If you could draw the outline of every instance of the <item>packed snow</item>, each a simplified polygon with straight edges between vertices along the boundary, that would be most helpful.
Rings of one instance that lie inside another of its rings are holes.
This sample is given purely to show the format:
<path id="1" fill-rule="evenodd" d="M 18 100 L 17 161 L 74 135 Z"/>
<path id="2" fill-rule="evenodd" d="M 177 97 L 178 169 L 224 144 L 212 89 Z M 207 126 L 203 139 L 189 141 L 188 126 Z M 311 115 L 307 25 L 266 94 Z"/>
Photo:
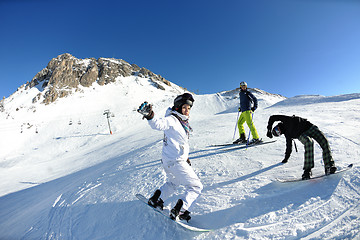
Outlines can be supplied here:
<path id="1" fill-rule="evenodd" d="M 328 97 L 320 96 L 298 96 L 287 99 L 258 90 L 253 92 L 259 100 L 259 107 L 254 114 L 254 122 L 260 136 L 267 142 L 266 129 L 268 119 L 272 114 L 296 115 L 306 118 L 320 128 L 328 138 L 337 167 L 342 169 L 351 163 L 355 166 L 349 171 L 314 180 L 291 183 L 280 183 L 275 179 L 301 177 L 303 164 L 303 148 L 301 142 L 296 141 L 298 152 L 294 149 L 288 163 L 282 165 L 285 149 L 285 137 L 276 138 L 275 143 L 246 148 L 226 147 L 212 147 L 211 145 L 233 142 L 239 104 L 238 91 L 233 91 L 194 96 L 195 102 L 190 117 L 190 123 L 194 131 L 190 138 L 190 158 L 193 167 L 204 185 L 203 192 L 191 209 L 192 215 L 191 225 L 212 230 L 207 233 L 198 233 L 187 230 L 158 214 L 136 199 L 136 192 L 148 197 L 165 181 L 160 161 L 163 133 L 151 129 L 135 110 L 145 100 L 153 104 L 155 114 L 162 116 L 175 97 L 183 92 L 182 88 L 165 86 L 165 91 L 155 88 L 149 79 L 133 77 L 119 78 L 115 83 L 104 86 L 93 85 L 48 105 L 31 102 L 41 89 L 35 88 L 28 89 L 22 88 L 4 101 L 4 111 L 0 113 L 0 239 L 360 239 L 360 170 L 359 166 L 360 146 L 360 93 Z M 316 143 L 314 176 L 324 173 L 321 149 Z M 176 203 L 177 196 L 173 196 L 164 203 L 170 208 Z M 106 109 L 110 111 L 109 120 L 105 113 Z M 181 187 L 176 194 L 183 192 Z"/>

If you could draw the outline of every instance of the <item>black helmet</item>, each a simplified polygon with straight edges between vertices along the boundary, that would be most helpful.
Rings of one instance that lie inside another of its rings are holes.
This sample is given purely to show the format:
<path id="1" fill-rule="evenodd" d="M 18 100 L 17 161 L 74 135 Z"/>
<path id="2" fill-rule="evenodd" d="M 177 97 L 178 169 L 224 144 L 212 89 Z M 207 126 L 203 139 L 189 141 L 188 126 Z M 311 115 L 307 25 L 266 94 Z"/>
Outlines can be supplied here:
<path id="1" fill-rule="evenodd" d="M 173 110 L 177 110 L 181 109 L 181 108 L 184 104 L 188 104 L 191 108 L 193 105 L 194 99 L 192 95 L 189 93 L 185 93 L 183 94 L 178 96 L 174 99 L 174 103 Z"/>

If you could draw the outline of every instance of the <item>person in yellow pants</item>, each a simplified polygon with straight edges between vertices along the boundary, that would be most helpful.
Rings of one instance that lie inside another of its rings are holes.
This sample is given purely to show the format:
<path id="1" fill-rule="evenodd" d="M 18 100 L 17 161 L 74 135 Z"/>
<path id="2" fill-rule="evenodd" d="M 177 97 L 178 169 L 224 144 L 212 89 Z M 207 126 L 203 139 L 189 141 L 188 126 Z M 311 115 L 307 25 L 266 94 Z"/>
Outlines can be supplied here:
<path id="1" fill-rule="evenodd" d="M 243 124 L 246 122 L 248 126 L 249 127 L 253 138 L 249 143 L 250 144 L 255 144 L 261 142 L 261 139 L 260 139 L 252 119 L 252 113 L 256 110 L 258 106 L 258 102 L 256 97 L 247 89 L 247 83 L 245 82 L 241 82 L 240 85 L 240 94 L 239 92 L 240 100 L 240 106 L 239 111 L 241 111 L 241 113 L 237 123 L 240 137 L 236 141 L 232 142 L 235 144 L 246 143 L 247 141 L 245 131 Z"/>

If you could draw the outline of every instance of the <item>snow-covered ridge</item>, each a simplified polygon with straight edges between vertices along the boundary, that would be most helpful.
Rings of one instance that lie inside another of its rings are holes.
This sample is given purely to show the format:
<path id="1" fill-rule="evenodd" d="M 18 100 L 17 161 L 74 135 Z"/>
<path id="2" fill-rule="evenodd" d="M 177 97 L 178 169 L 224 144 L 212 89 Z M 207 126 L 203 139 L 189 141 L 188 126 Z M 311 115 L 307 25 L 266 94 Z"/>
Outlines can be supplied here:
<path id="1" fill-rule="evenodd" d="M 360 99 L 360 94 L 358 93 L 354 93 L 352 94 L 348 94 L 333 96 L 310 95 L 301 95 L 286 99 L 273 105 L 272 107 L 285 106 L 305 105 L 310 104 L 323 103 L 342 102 L 351 100 Z"/>

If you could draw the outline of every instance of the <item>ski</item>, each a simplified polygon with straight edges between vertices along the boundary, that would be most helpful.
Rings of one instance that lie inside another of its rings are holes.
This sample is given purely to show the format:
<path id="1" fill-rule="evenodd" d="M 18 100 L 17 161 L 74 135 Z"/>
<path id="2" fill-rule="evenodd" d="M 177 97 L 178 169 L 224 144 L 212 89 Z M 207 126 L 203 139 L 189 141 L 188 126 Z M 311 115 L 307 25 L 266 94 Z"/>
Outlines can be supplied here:
<path id="1" fill-rule="evenodd" d="M 233 146 L 239 146 L 246 145 L 246 143 L 227 143 L 225 144 L 221 144 L 211 145 L 208 147 L 218 147 Z"/>
<path id="2" fill-rule="evenodd" d="M 255 147 L 257 146 L 273 143 L 277 141 L 275 140 L 271 141 L 262 141 L 257 143 L 251 144 L 247 144 L 249 145 L 244 144 L 240 146 L 235 147 L 223 150 L 224 151 L 230 151 L 242 149 L 246 149 L 251 147 Z"/>
<path id="3" fill-rule="evenodd" d="M 157 208 L 153 208 L 152 206 L 148 205 L 148 199 L 142 195 L 140 194 L 136 194 L 135 196 L 142 202 L 152 209 L 156 212 L 165 217 L 169 220 L 179 225 L 185 229 L 196 232 L 208 232 L 212 230 L 200 228 L 186 224 L 187 223 L 182 222 L 179 220 L 172 220 L 170 217 L 169 211 L 166 211 L 166 209 L 162 210 L 161 210 Z"/>
<path id="4" fill-rule="evenodd" d="M 312 177 L 309 179 L 304 180 L 301 178 L 286 179 L 282 179 L 276 178 L 277 181 L 283 183 L 296 182 L 314 180 L 321 178 L 330 176 L 345 172 L 345 171 L 350 170 L 353 166 L 353 164 L 350 164 L 346 167 L 336 171 L 335 173 L 327 175 L 324 174 Z"/>

